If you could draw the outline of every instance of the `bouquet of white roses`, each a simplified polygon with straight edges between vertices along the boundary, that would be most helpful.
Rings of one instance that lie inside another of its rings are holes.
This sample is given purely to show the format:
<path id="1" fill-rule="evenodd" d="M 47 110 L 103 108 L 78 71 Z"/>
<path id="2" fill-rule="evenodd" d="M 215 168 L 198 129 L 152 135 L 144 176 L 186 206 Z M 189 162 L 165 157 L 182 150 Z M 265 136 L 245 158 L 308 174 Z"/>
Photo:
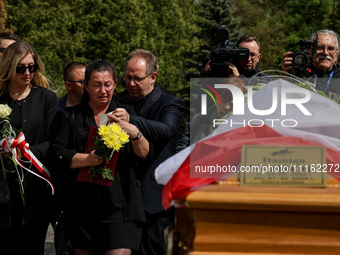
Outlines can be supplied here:
<path id="1" fill-rule="evenodd" d="M 52 184 L 49 180 L 50 178 L 50 174 L 48 170 L 44 166 L 34 155 L 29 149 L 29 145 L 26 141 L 23 132 L 12 127 L 9 119 L 12 109 L 6 104 L 0 104 L 0 146 L 1 150 L 0 157 L 0 162 L 4 177 L 6 180 L 6 173 L 17 173 L 19 183 L 20 191 L 24 205 L 25 203 L 23 196 L 24 192 L 23 186 L 24 176 L 23 171 L 18 171 L 24 169 L 34 175 L 46 181 L 50 185 L 52 190 L 52 194 L 54 194 L 54 188 Z M 33 164 L 41 174 L 41 176 L 30 169 Z M 30 167 L 28 168 L 22 164 L 24 162 L 29 163 Z M 25 161 L 20 158 L 25 157 Z"/>
<path id="2" fill-rule="evenodd" d="M 1 150 L 3 149 L 2 146 L 4 140 L 13 138 L 12 139 L 16 138 L 18 134 L 20 131 L 13 128 L 10 124 L 9 119 L 9 115 L 11 114 L 12 110 L 7 104 L 0 104 L 0 120 L 1 118 L 0 125 L 0 140 Z M 0 154 L 1 165 L 5 175 L 6 171 L 9 172 L 14 172 L 16 169 L 17 163 L 12 156 L 12 155 L 5 156 L 2 154 Z"/>
<path id="3" fill-rule="evenodd" d="M 0 104 L 0 161 L 2 172 L 3 177 L 0 178 L 1 182 L 1 188 L 0 186 L 1 194 L 0 204 L 6 204 L 10 202 L 11 198 L 11 193 L 8 185 L 6 181 L 7 177 L 6 173 L 15 173 L 17 170 L 17 163 L 13 155 L 6 151 L 10 148 L 6 148 L 6 139 L 12 139 L 16 138 L 19 132 L 12 127 L 9 121 L 9 116 L 13 110 L 6 104 Z M 20 192 L 22 199 L 24 207 L 25 205 L 25 201 L 23 195 L 23 189 L 22 185 L 19 185 Z"/>
<path id="4" fill-rule="evenodd" d="M 91 150 L 95 150 L 95 154 L 100 156 L 105 160 L 105 164 L 90 167 L 89 173 L 93 173 L 92 174 L 90 181 L 92 181 L 92 179 L 101 175 L 103 179 L 113 180 L 112 170 L 106 167 L 107 162 L 109 161 L 114 151 L 118 152 L 125 144 L 129 142 L 129 136 L 117 123 L 112 123 L 108 125 L 103 125 L 98 129 L 98 133 L 100 137 L 92 137 L 96 147 L 90 147 Z"/>
<path id="5" fill-rule="evenodd" d="M 0 104 L 0 119 L 8 119 L 9 115 L 11 114 L 12 110 L 7 104 Z"/>

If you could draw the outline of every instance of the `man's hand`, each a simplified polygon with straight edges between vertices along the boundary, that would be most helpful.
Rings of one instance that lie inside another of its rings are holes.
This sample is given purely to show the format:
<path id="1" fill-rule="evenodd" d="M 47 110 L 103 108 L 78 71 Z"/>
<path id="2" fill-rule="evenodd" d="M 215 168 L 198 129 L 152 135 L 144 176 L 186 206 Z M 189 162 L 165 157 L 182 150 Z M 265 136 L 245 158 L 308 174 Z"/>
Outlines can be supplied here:
<path id="1" fill-rule="evenodd" d="M 292 52 L 287 52 L 283 54 L 282 69 L 283 71 L 287 72 L 292 73 L 294 69 L 293 59 L 294 58 L 290 57 L 289 56 L 294 53 Z"/>
<path id="2" fill-rule="evenodd" d="M 127 109 L 121 108 L 116 108 L 114 112 L 113 110 L 112 116 L 114 116 L 118 118 L 127 122 L 129 122 L 129 115 L 126 110 Z M 110 118 L 110 115 L 107 116 Z"/>
<path id="3" fill-rule="evenodd" d="M 234 77 L 238 77 L 240 74 L 236 66 L 231 62 L 223 62 L 227 65 L 228 65 L 230 70 L 229 77 L 234 78 Z"/>
<path id="4" fill-rule="evenodd" d="M 108 115 L 111 120 L 116 123 L 131 137 L 135 136 L 139 131 L 137 127 L 134 125 L 124 120 L 113 115 Z"/>
<path id="5" fill-rule="evenodd" d="M 204 71 L 207 72 L 209 71 L 211 60 L 209 60 L 206 64 L 204 68 Z"/>

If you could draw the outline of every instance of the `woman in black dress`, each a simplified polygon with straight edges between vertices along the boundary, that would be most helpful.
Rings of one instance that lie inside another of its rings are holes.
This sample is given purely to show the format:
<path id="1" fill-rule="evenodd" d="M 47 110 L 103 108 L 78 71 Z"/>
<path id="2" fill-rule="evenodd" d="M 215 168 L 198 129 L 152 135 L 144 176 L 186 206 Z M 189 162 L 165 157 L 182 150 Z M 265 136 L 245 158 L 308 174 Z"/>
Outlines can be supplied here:
<path id="1" fill-rule="evenodd" d="M 69 241 L 76 255 L 81 254 L 103 254 L 107 255 L 120 254 L 131 254 L 131 250 L 138 250 L 141 234 L 140 222 L 146 221 L 143 208 L 138 170 L 132 168 L 133 162 L 138 161 L 142 162 L 151 157 L 150 145 L 144 136 L 140 136 L 138 128 L 132 124 L 121 113 L 126 111 L 131 113 L 132 109 L 117 103 L 113 98 L 117 80 L 117 74 L 112 64 L 105 60 L 96 60 L 88 65 L 85 72 L 85 90 L 82 101 L 79 105 L 62 110 L 58 119 L 58 129 L 53 147 L 56 155 L 61 163 L 67 171 L 67 187 L 66 196 L 67 200 L 66 213 L 68 220 Z M 94 153 L 84 153 L 90 127 L 99 127 L 99 114 L 111 113 L 111 118 L 127 132 L 130 137 L 130 142 L 120 149 L 118 160 L 114 173 L 114 179 L 109 187 L 87 182 L 77 181 L 80 168 L 103 164 L 103 159 Z"/>
<path id="2" fill-rule="evenodd" d="M 44 75 L 45 67 L 36 51 L 28 44 L 24 42 L 15 42 L 6 48 L 0 62 L 0 104 L 6 104 L 13 110 L 9 116 L 12 127 L 22 130 L 31 151 L 39 161 L 45 164 L 46 155 L 49 148 L 49 136 L 51 124 L 58 109 L 57 97 L 55 93 L 48 89 L 50 83 Z M 49 200 L 51 199 L 51 187 L 43 180 L 25 170 L 20 168 L 16 171 L 11 172 L 2 168 L 2 164 L 0 164 L 0 179 L 5 175 L 11 191 L 12 198 L 9 204 L 0 206 L 0 254 L 8 255 L 11 254 L 25 254 L 44 255 L 44 245 L 49 222 L 48 211 Z M 38 170 L 32 165 L 27 162 L 26 167 L 39 174 Z M 7 160 L 6 155 L 2 154 L 3 160 Z"/>

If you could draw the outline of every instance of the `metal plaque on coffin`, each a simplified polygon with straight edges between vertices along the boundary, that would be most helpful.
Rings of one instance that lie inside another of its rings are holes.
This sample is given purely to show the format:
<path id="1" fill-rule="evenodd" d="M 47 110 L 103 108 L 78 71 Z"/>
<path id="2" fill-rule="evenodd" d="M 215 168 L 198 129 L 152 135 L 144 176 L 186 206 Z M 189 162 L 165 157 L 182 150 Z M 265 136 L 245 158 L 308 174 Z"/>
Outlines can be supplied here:
<path id="1" fill-rule="evenodd" d="M 321 146 L 276 146 L 254 145 L 243 145 L 240 169 L 240 185 L 245 186 L 278 186 L 307 187 L 326 187 L 327 181 L 327 168 L 329 167 L 326 163 L 326 154 L 325 147 Z"/>

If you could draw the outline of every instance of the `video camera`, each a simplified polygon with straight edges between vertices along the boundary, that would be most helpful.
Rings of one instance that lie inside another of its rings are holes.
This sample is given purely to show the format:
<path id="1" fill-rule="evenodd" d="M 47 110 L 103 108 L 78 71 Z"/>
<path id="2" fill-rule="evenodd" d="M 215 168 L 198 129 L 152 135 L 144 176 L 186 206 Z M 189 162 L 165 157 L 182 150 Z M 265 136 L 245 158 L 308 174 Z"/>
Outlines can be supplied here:
<path id="1" fill-rule="evenodd" d="M 229 41 L 229 37 L 228 26 L 223 25 L 218 28 L 217 35 L 218 47 L 210 51 L 211 63 L 211 70 L 210 72 L 212 77 L 229 77 L 230 70 L 228 64 L 225 64 L 225 62 L 231 62 L 237 66 L 238 66 L 238 59 L 249 59 L 249 49 L 245 48 L 237 48 L 237 46 Z"/>
<path id="2" fill-rule="evenodd" d="M 290 47 L 294 47 L 298 45 L 300 46 L 300 51 L 292 54 L 288 57 L 292 57 L 295 70 L 295 75 L 299 76 L 300 77 L 304 77 L 308 70 L 311 66 L 313 62 L 313 58 L 316 54 L 316 50 L 318 45 L 318 35 L 315 31 L 315 39 L 313 42 L 304 40 L 303 39 L 298 42 L 289 44 L 288 46 Z M 309 50 L 311 50 L 311 54 L 310 52 Z"/>

